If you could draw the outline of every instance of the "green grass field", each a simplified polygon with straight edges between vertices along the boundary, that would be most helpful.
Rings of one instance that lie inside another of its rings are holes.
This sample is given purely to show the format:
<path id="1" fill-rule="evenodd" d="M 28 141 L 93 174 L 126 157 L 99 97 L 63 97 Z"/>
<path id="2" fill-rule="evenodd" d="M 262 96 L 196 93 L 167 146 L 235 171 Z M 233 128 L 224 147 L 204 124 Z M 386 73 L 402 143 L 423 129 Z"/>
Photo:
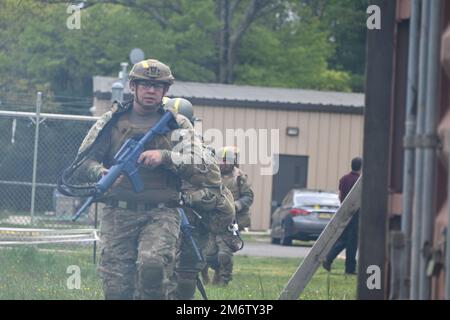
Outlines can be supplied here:
<path id="1" fill-rule="evenodd" d="M 75 299 L 88 300 L 103 299 L 101 283 L 92 260 L 92 251 L 88 248 L 78 249 L 72 252 L 62 251 L 40 250 L 30 247 L 18 247 L 11 249 L 0 249 L 0 299 L 31 299 L 48 300 Z M 222 288 L 210 285 L 205 286 L 210 300 L 251 300 L 256 299 L 267 300 L 273 300 L 277 299 L 284 286 L 297 268 L 301 260 L 293 258 L 265 258 L 241 256 L 235 256 L 234 279 L 227 288 Z M 333 266 L 333 273 L 328 273 L 322 269 L 318 270 L 302 295 L 299 299 L 318 300 L 328 300 L 355 299 L 356 293 L 356 277 L 343 275 L 343 261 L 337 260 Z M 72 265 L 77 265 L 81 271 L 81 284 L 80 289 L 68 289 L 67 282 L 71 274 L 67 272 L 67 268 Z M 196 299 L 201 299 L 200 295 L 196 295 Z"/>

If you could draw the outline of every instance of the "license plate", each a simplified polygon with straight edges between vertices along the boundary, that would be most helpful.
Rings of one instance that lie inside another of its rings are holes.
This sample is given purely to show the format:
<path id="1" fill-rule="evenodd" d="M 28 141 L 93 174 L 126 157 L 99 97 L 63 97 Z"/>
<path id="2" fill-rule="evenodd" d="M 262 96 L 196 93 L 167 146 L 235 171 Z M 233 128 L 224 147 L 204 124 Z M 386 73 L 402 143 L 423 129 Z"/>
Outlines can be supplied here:
<path id="1" fill-rule="evenodd" d="M 331 219 L 331 216 L 333 215 L 326 213 L 320 213 L 319 216 L 320 219 Z"/>

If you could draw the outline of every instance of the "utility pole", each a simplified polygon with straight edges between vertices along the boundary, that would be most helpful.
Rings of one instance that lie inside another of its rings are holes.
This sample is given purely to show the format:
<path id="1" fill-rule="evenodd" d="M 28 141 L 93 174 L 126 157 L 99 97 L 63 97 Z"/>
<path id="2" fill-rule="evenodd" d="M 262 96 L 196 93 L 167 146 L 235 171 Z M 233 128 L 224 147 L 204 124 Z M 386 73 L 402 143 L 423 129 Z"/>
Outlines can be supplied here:
<path id="1" fill-rule="evenodd" d="M 396 1 L 388 0 L 372 0 L 371 4 L 380 7 L 381 29 L 367 30 L 367 51 L 365 119 L 364 128 L 364 150 L 363 154 L 364 166 L 362 177 L 363 184 L 359 232 L 360 237 L 357 297 L 361 300 L 381 300 L 386 298 L 386 256 L 388 209 L 388 188 L 389 154 L 392 95 L 394 39 L 396 5 Z M 379 277 L 380 287 L 368 285 L 373 276 Z M 370 270 L 379 270 L 379 274 L 373 274 Z"/>

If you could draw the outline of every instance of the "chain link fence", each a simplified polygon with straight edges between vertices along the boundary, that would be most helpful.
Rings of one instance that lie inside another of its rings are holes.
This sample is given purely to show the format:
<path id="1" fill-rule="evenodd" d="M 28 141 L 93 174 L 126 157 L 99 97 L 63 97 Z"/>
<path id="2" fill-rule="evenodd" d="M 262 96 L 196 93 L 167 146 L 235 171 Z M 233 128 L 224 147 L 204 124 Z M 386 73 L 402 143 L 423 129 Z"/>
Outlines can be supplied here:
<path id="1" fill-rule="evenodd" d="M 85 229 L 93 226 L 94 221 L 89 215 L 85 215 L 76 222 L 72 222 L 72 217 L 81 204 L 83 199 L 72 198 L 61 195 L 56 189 L 57 181 L 63 171 L 73 161 L 79 146 L 87 132 L 97 118 L 93 117 L 34 112 L 0 111 L 0 143 L 1 147 L 0 162 L 0 224 L 3 234 L 14 234 L 15 228 L 28 228 L 34 230 L 57 229 Z M 40 103 L 38 98 L 36 105 Z"/>

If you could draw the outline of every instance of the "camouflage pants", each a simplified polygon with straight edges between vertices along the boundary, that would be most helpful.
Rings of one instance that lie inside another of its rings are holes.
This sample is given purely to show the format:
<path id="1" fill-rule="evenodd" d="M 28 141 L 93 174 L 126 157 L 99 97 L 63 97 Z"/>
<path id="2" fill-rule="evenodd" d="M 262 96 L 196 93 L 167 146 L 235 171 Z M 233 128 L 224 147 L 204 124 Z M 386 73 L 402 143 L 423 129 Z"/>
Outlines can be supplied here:
<path id="1" fill-rule="evenodd" d="M 233 262 L 233 255 L 234 251 L 225 243 L 224 239 L 224 235 L 217 235 L 211 234 L 209 238 L 205 254 L 208 266 L 215 270 L 216 274 L 220 277 L 220 281 L 225 284 L 227 284 L 232 280 Z"/>
<path id="2" fill-rule="evenodd" d="M 180 232 L 180 217 L 178 211 L 172 208 L 158 208 L 143 212 L 136 212 L 119 208 L 113 208 L 106 206 L 103 214 L 100 231 L 101 243 L 101 255 L 98 270 L 103 283 L 104 294 L 106 299 L 170 299 L 175 286 L 173 277 L 176 251 L 176 246 Z"/>
<path id="3" fill-rule="evenodd" d="M 244 230 L 244 228 L 249 228 L 250 226 L 251 220 L 250 215 L 247 211 L 247 213 L 237 213 L 236 216 L 240 231 Z"/>
<path id="4" fill-rule="evenodd" d="M 180 238 L 177 248 L 176 268 L 175 270 L 177 286 L 175 293 L 175 298 L 185 300 L 193 299 L 196 288 L 197 280 L 197 276 L 202 269 L 206 266 L 206 260 L 202 257 L 204 261 L 199 261 L 197 254 L 196 254 L 191 241 L 186 234 L 182 232 Z M 191 209 L 185 207 L 185 212 L 191 225 L 193 226 L 192 235 L 201 255 L 205 249 L 208 241 L 208 236 L 207 221 L 204 221 L 194 214 Z"/>

